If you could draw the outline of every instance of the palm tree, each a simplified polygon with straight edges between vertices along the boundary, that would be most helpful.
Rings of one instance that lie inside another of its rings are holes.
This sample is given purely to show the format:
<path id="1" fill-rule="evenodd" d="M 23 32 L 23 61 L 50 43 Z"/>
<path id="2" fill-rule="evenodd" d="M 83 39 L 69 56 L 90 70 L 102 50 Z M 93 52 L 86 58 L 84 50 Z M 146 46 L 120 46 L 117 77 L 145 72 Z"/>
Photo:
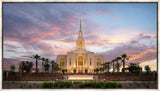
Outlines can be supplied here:
<path id="1" fill-rule="evenodd" d="M 100 70 L 101 69 L 97 68 L 96 69 L 97 75 L 98 73 Z"/>
<path id="2" fill-rule="evenodd" d="M 30 58 L 36 59 L 36 73 L 38 73 L 38 61 L 40 58 L 41 57 L 37 54 L 35 55 L 34 55 Z"/>
<path id="3" fill-rule="evenodd" d="M 52 67 L 52 74 L 53 72 L 54 70 L 55 72 L 55 65 L 56 65 L 55 61 L 51 61 Z"/>
<path id="4" fill-rule="evenodd" d="M 42 72 L 44 72 L 44 66 L 45 58 L 41 58 L 42 62 Z"/>
<path id="5" fill-rule="evenodd" d="M 25 69 L 26 73 L 30 73 L 31 70 L 33 66 L 33 63 L 28 61 L 25 61 L 24 64 L 24 71 Z"/>
<path id="6" fill-rule="evenodd" d="M 150 65 L 146 65 L 145 67 L 146 73 L 149 73 L 151 70 L 152 69 L 148 66 Z"/>
<path id="7" fill-rule="evenodd" d="M 110 66 L 110 62 L 105 63 L 107 64 L 107 70 L 109 71 L 107 71 L 109 74 Z"/>
<path id="8" fill-rule="evenodd" d="M 23 60 L 19 65 L 19 70 L 21 75 L 23 75 L 25 67 L 25 62 Z"/>
<path id="9" fill-rule="evenodd" d="M 10 68 L 10 69 L 13 73 L 15 69 L 15 65 L 11 65 Z"/>
<path id="10" fill-rule="evenodd" d="M 111 62 L 113 63 L 113 73 L 115 71 L 114 64 L 115 60 L 114 58 Z"/>
<path id="11" fill-rule="evenodd" d="M 106 66 L 106 62 L 102 64 L 101 64 L 103 68 L 104 73 L 107 67 Z"/>
<path id="12" fill-rule="evenodd" d="M 118 57 L 114 60 L 118 63 L 116 64 L 117 72 L 119 72 L 119 66 L 120 68 L 119 60 L 121 60 L 121 57 Z"/>
<path id="13" fill-rule="evenodd" d="M 96 73 L 96 69 L 94 69 L 94 75 Z"/>
<path id="14" fill-rule="evenodd" d="M 125 60 L 129 60 L 129 56 L 128 58 L 127 54 L 123 54 L 122 56 L 121 54 L 121 58 L 123 63 L 123 67 L 122 72 L 125 73 Z"/>
<path id="15" fill-rule="evenodd" d="M 99 70 L 102 74 L 102 71 L 105 69 L 101 67 L 100 66 Z"/>
<path id="16" fill-rule="evenodd" d="M 22 74 L 23 76 L 24 70 L 27 74 L 30 73 L 33 66 L 33 63 L 28 61 L 21 61 L 21 63 L 19 65 L 19 69 L 21 76 Z"/>
<path id="17" fill-rule="evenodd" d="M 44 68 L 45 66 L 45 71 L 47 71 L 48 73 L 49 69 L 49 63 L 48 65 L 49 61 L 48 59 L 45 59 L 45 63 Z"/>

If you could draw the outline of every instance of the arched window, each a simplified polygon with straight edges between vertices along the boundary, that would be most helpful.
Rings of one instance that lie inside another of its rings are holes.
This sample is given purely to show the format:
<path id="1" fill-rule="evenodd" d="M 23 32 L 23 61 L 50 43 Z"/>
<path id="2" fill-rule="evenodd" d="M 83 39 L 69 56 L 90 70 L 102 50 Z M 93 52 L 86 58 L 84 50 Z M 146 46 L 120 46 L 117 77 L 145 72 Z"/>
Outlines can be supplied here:
<path id="1" fill-rule="evenodd" d="M 90 58 L 90 65 L 92 65 L 92 58 Z"/>
<path id="2" fill-rule="evenodd" d="M 86 61 L 84 57 L 84 67 L 86 67 Z"/>
<path id="3" fill-rule="evenodd" d="M 64 65 L 64 59 L 60 59 L 60 67 L 64 67 L 65 63 Z"/>
<path id="4" fill-rule="evenodd" d="M 80 56 L 78 58 L 78 64 L 79 66 L 83 66 L 83 58 L 84 57 Z"/>
<path id="5" fill-rule="evenodd" d="M 82 47 L 82 42 L 80 42 L 79 44 L 79 48 L 81 51 Z"/>
<path id="6" fill-rule="evenodd" d="M 101 58 L 97 58 L 97 67 L 100 67 L 101 65 Z"/>
<path id="7" fill-rule="evenodd" d="M 75 60 L 75 67 L 77 67 L 77 57 Z"/>
<path id="8" fill-rule="evenodd" d="M 70 66 L 71 64 L 71 57 L 69 63 L 70 61 Z"/>

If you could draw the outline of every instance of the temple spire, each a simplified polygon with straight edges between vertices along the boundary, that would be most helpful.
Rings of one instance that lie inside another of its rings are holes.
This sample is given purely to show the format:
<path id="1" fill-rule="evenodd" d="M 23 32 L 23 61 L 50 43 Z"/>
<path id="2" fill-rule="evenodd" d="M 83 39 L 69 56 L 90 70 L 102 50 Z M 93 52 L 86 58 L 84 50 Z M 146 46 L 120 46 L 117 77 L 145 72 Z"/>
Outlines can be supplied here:
<path id="1" fill-rule="evenodd" d="M 80 18 L 80 28 L 79 33 L 79 37 L 82 37 L 82 33 L 81 24 L 81 16 Z"/>

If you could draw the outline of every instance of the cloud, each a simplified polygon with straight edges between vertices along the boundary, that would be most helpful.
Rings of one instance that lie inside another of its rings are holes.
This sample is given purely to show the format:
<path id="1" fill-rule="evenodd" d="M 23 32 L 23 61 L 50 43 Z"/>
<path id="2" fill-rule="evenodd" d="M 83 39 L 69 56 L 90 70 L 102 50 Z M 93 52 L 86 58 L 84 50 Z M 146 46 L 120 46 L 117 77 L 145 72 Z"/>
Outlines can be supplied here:
<path id="1" fill-rule="evenodd" d="M 143 62 L 156 59 L 156 55 L 157 51 L 156 50 L 157 46 L 156 41 L 156 35 L 151 33 L 147 33 L 143 31 L 134 29 L 136 30 L 131 29 L 123 28 L 115 22 L 116 23 L 110 22 L 107 24 L 98 23 L 92 18 L 107 14 L 111 18 L 115 19 L 116 17 L 114 10 L 117 7 L 111 7 L 102 5 L 88 4 L 80 5 L 82 4 L 58 4 L 54 3 L 48 4 L 35 4 L 33 5 L 28 3 L 22 4 L 15 3 L 11 4 L 3 4 L 3 23 L 4 55 L 7 61 L 12 59 L 23 60 L 30 60 L 29 57 L 36 54 L 40 55 L 42 57 L 48 58 L 51 60 L 56 60 L 57 55 L 61 54 L 65 54 L 71 50 L 75 47 L 75 43 L 78 36 L 79 26 L 79 17 L 82 16 L 82 28 L 83 36 L 85 40 L 86 46 L 90 51 L 97 52 L 102 52 L 105 56 L 105 61 L 110 61 L 116 57 L 126 53 L 131 56 L 130 60 L 127 62 Z M 12 61 L 6 65 L 5 64 L 5 68 L 9 66 Z M 16 60 L 15 64 L 19 63 Z"/>
<path id="2" fill-rule="evenodd" d="M 137 40 L 134 39 L 134 43 L 133 40 L 130 40 L 130 42 L 116 44 L 118 45 L 114 48 L 110 50 L 103 53 L 105 57 L 105 61 L 110 61 L 116 57 L 120 56 L 125 53 L 129 56 L 130 56 L 130 58 L 127 62 L 126 60 L 126 64 L 128 64 L 132 62 L 137 63 L 141 63 L 146 62 L 152 60 L 156 60 L 157 58 L 157 52 L 155 42 L 156 44 L 156 38 L 154 37 L 149 36 L 146 38 L 147 37 L 137 37 Z M 147 39 L 147 41 L 151 39 L 152 39 L 154 43 L 152 44 L 150 44 L 140 43 L 146 41 L 146 39 Z M 137 36 L 142 36 L 142 34 L 141 34 Z"/>

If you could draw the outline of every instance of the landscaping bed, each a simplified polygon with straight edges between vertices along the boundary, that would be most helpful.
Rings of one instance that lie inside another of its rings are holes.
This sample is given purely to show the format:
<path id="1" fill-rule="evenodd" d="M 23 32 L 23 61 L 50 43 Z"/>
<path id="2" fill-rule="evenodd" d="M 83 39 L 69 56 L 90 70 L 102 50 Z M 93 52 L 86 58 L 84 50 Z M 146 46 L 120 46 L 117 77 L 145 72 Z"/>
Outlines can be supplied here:
<path id="1" fill-rule="evenodd" d="M 38 89 L 44 89 L 42 88 L 49 89 L 51 88 L 56 89 L 78 89 L 76 88 L 81 89 L 91 89 L 95 88 L 100 89 L 119 89 L 123 88 L 128 89 L 157 89 L 157 82 L 155 81 L 108 81 L 104 82 L 90 81 L 81 81 L 77 82 L 65 81 L 66 82 L 62 81 L 54 81 L 56 82 L 48 81 L 4 81 L 3 84 L 3 88 L 6 89 L 12 89 L 16 88 L 23 89 L 33 89 L 31 88 Z"/>

